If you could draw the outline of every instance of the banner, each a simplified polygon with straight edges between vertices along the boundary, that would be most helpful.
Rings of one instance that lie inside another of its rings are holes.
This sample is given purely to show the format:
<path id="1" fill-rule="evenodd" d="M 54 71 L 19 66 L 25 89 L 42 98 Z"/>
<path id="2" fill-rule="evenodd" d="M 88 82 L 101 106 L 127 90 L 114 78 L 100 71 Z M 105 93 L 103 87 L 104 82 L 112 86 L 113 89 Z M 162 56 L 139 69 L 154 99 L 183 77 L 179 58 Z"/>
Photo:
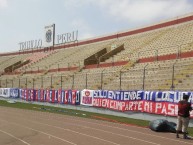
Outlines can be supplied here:
<path id="1" fill-rule="evenodd" d="M 25 89 L 21 89 L 21 93 L 20 98 L 23 100 L 25 100 Z"/>
<path id="2" fill-rule="evenodd" d="M 0 96 L 3 97 L 7 98 L 10 97 L 10 88 L 0 88 Z"/>
<path id="3" fill-rule="evenodd" d="M 22 98 L 22 89 L 19 89 L 19 98 Z"/>
<path id="4" fill-rule="evenodd" d="M 49 102 L 52 103 L 58 103 L 58 90 L 50 90 L 49 93 L 49 100 L 50 98 Z"/>
<path id="5" fill-rule="evenodd" d="M 19 89 L 17 88 L 10 88 L 10 97 L 13 98 L 19 98 Z"/>
<path id="6" fill-rule="evenodd" d="M 80 92 L 82 91 L 74 90 L 72 91 L 73 103 L 75 102 L 74 106 L 75 105 L 80 105 Z M 75 100 L 74 101 L 74 99 L 75 99 Z"/>
<path id="7" fill-rule="evenodd" d="M 190 96 L 188 101 L 192 104 L 192 108 L 193 106 L 193 92 L 188 92 L 170 91 L 165 91 L 161 92 L 157 91 L 145 91 L 144 94 L 144 100 L 143 109 L 142 111 L 144 112 L 156 114 L 168 115 L 169 116 L 177 116 L 178 106 L 178 102 L 183 99 L 183 95 L 186 94 L 187 94 Z M 191 112 L 191 117 L 193 117 L 193 112 Z"/>
<path id="8" fill-rule="evenodd" d="M 58 90 L 55 90 L 54 101 L 54 103 L 58 103 Z"/>
<path id="9" fill-rule="evenodd" d="M 28 94 L 28 89 L 24 89 L 24 98 L 27 102 L 28 100 L 28 96 L 29 92 Z"/>
<path id="10" fill-rule="evenodd" d="M 76 90 L 68 90 L 68 104 L 73 105 L 80 105 L 80 92 Z"/>
<path id="11" fill-rule="evenodd" d="M 60 89 L 58 91 L 58 103 L 63 104 L 64 104 L 64 90 Z"/>
<path id="12" fill-rule="evenodd" d="M 119 111 L 124 111 L 122 112 L 129 111 L 136 111 L 157 114 L 172 116 L 177 116 L 178 105 L 177 103 L 181 100 L 183 99 L 183 94 L 187 94 L 190 96 L 188 101 L 191 102 L 193 108 L 193 92 L 188 92 L 168 91 L 162 91 L 164 92 L 158 91 L 113 91 L 99 90 L 95 90 L 93 93 L 93 106 L 96 107 L 104 108 Z M 193 110 L 191 113 L 191 118 L 193 118 Z"/>
<path id="13" fill-rule="evenodd" d="M 56 90 L 52 90 L 46 89 L 48 90 L 41 89 L 37 90 L 29 89 L 7 88 L 0 88 L 0 96 L 5 97 L 20 98 L 27 101 L 37 101 L 55 103 L 74 105 L 81 105 L 97 107 L 118 111 L 124 112 L 129 111 L 135 111 L 170 116 L 177 116 L 178 106 L 178 102 L 183 99 L 183 94 L 187 94 L 190 96 L 188 101 L 190 102 L 193 108 L 193 92 L 173 91 L 135 91 L 119 91 L 97 90 L 88 90 L 86 89 L 81 91 L 75 90 L 61 90 L 63 89 Z M 191 118 L 193 118 L 193 110 L 191 113 Z"/>
<path id="14" fill-rule="evenodd" d="M 115 91 L 99 90 L 95 90 L 93 94 L 93 105 L 94 107 L 98 107 L 115 110 L 120 111 L 138 111 L 143 109 L 139 106 L 141 106 L 143 102 L 143 91 Z"/>
<path id="15" fill-rule="evenodd" d="M 36 90 L 32 89 L 29 91 L 31 91 L 30 94 L 31 92 L 30 97 L 31 97 L 30 100 L 32 101 L 36 101 Z"/>
<path id="16" fill-rule="evenodd" d="M 94 91 L 92 90 L 85 90 L 87 89 L 81 91 L 81 100 L 80 104 L 83 105 L 89 106 L 93 106 L 93 95 Z"/>
<path id="17" fill-rule="evenodd" d="M 45 93 L 46 99 L 45 97 L 46 102 L 50 102 L 50 90 L 49 89 L 45 90 L 46 94 Z"/>
<path id="18" fill-rule="evenodd" d="M 47 102 L 46 101 L 47 97 L 46 99 L 47 95 L 47 91 L 45 90 L 43 90 L 43 101 Z"/>
<path id="19" fill-rule="evenodd" d="M 27 101 L 33 101 L 31 99 L 33 96 L 32 97 L 30 96 L 34 94 L 31 94 L 31 89 L 27 89 Z M 32 93 L 33 93 L 33 92 L 32 91 Z"/>
<path id="20" fill-rule="evenodd" d="M 59 89 L 58 92 L 58 103 L 63 104 L 78 105 L 80 105 L 80 91 L 74 90 L 63 90 Z"/>
<path id="21" fill-rule="evenodd" d="M 41 90 L 39 89 L 35 91 L 36 95 L 35 96 L 35 101 L 36 101 L 40 102 L 41 100 Z"/>
<path id="22" fill-rule="evenodd" d="M 54 46 L 54 43 L 55 39 L 54 41 L 55 37 L 54 39 L 55 35 L 55 24 L 51 24 L 53 25 L 45 26 L 45 36 L 44 47 L 49 47 Z"/>

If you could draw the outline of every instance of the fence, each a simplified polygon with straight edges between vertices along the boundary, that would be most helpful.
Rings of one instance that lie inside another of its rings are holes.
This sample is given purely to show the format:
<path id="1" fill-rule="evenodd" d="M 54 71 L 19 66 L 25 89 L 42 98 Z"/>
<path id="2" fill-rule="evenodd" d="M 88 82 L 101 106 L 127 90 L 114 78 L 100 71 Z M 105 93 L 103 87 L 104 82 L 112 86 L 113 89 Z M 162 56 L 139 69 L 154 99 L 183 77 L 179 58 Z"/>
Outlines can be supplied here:
<path id="1" fill-rule="evenodd" d="M 36 88 L 34 89 L 43 88 L 52 88 L 57 89 L 61 88 L 66 89 L 93 89 L 116 90 L 188 90 L 192 90 L 192 80 L 191 80 L 193 73 L 193 68 L 192 64 L 186 65 L 173 64 L 168 66 L 162 67 L 158 66 L 154 67 L 147 65 L 144 63 L 142 67 L 125 71 L 120 70 L 116 71 L 112 71 L 108 72 L 104 67 L 103 71 L 91 73 L 84 73 L 80 72 L 75 74 L 61 75 L 56 73 L 51 75 L 47 74 L 43 76 L 44 75 L 25 76 L 10 78 L 11 77 L 5 78 L 0 78 L 0 86 L 3 88 Z"/>

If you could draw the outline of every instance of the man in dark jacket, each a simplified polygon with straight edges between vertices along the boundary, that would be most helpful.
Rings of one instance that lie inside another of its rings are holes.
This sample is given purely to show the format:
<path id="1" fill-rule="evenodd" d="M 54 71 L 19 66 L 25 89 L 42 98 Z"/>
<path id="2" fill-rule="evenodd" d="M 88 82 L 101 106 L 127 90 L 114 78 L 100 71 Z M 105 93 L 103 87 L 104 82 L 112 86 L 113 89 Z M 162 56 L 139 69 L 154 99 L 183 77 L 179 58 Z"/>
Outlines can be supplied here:
<path id="1" fill-rule="evenodd" d="M 189 96 L 185 94 L 184 96 L 183 94 L 183 100 L 179 101 L 178 104 L 178 117 L 177 122 L 176 137 L 179 138 L 179 133 L 181 130 L 183 134 L 183 138 L 186 139 L 190 139 L 187 135 L 187 130 L 190 118 L 190 111 L 192 110 L 191 103 L 188 102 Z"/>

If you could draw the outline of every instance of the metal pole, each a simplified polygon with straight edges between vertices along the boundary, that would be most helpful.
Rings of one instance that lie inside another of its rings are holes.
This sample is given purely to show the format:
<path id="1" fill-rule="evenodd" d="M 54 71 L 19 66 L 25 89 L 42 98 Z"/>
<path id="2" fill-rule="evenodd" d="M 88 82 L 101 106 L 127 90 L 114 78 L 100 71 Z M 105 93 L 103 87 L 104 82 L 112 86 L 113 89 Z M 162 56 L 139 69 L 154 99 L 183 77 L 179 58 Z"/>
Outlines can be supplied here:
<path id="1" fill-rule="evenodd" d="M 43 75 L 41 78 L 41 87 L 43 90 Z"/>
<path id="2" fill-rule="evenodd" d="M 52 74 L 51 76 L 51 89 L 52 87 Z"/>
<path id="3" fill-rule="evenodd" d="M 73 73 L 72 80 L 72 89 L 74 89 L 74 75 Z"/>
<path id="4" fill-rule="evenodd" d="M 34 77 L 33 79 L 33 90 L 34 88 Z"/>
<path id="5" fill-rule="evenodd" d="M 87 76 L 87 72 L 86 74 L 86 90 L 87 88 L 88 83 Z"/>
<path id="6" fill-rule="evenodd" d="M 146 69 L 147 65 L 148 67 L 148 63 L 144 68 L 144 72 L 142 73 L 144 73 L 143 78 L 143 91 L 145 87 L 145 79 L 146 75 L 145 77 Z"/>
<path id="7" fill-rule="evenodd" d="M 53 24 L 53 32 L 54 30 L 53 37 L 53 46 L 52 46 L 54 49 L 55 41 L 55 24 Z"/>
<path id="8" fill-rule="evenodd" d="M 156 50 L 156 61 L 158 61 L 158 50 Z"/>
<path id="9" fill-rule="evenodd" d="M 63 79 L 62 81 L 63 78 L 61 74 L 61 89 L 62 91 L 62 87 Z"/>
<path id="10" fill-rule="evenodd" d="M 144 67 L 144 71 L 143 80 L 143 89 L 144 91 L 145 83 L 145 69 Z"/>
<path id="11" fill-rule="evenodd" d="M 122 73 L 120 69 L 120 90 L 122 90 Z"/>
<path id="12" fill-rule="evenodd" d="M 103 73 L 104 69 L 101 73 L 101 87 L 100 87 L 102 91 L 103 87 Z"/>
<path id="13" fill-rule="evenodd" d="M 27 77 L 26 79 L 26 89 L 27 87 Z"/>
<path id="14" fill-rule="evenodd" d="M 172 77 L 172 81 L 171 90 L 174 90 L 174 74 L 175 62 L 173 65 Z"/>
<path id="15" fill-rule="evenodd" d="M 181 50 L 182 52 L 181 47 L 183 45 L 179 46 L 178 47 L 178 59 L 182 58 L 181 57 Z"/>
<path id="16" fill-rule="evenodd" d="M 19 89 L 20 87 L 20 77 L 19 79 Z"/>

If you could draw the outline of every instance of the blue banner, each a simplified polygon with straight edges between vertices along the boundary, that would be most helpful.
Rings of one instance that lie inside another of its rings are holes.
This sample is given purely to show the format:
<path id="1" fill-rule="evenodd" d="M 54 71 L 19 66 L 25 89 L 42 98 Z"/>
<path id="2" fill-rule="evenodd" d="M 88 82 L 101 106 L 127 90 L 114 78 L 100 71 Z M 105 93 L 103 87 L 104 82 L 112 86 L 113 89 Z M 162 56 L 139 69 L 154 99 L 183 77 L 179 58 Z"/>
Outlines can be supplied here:
<path id="1" fill-rule="evenodd" d="M 17 88 L 10 88 L 10 97 L 13 98 L 19 98 L 19 89 Z"/>

